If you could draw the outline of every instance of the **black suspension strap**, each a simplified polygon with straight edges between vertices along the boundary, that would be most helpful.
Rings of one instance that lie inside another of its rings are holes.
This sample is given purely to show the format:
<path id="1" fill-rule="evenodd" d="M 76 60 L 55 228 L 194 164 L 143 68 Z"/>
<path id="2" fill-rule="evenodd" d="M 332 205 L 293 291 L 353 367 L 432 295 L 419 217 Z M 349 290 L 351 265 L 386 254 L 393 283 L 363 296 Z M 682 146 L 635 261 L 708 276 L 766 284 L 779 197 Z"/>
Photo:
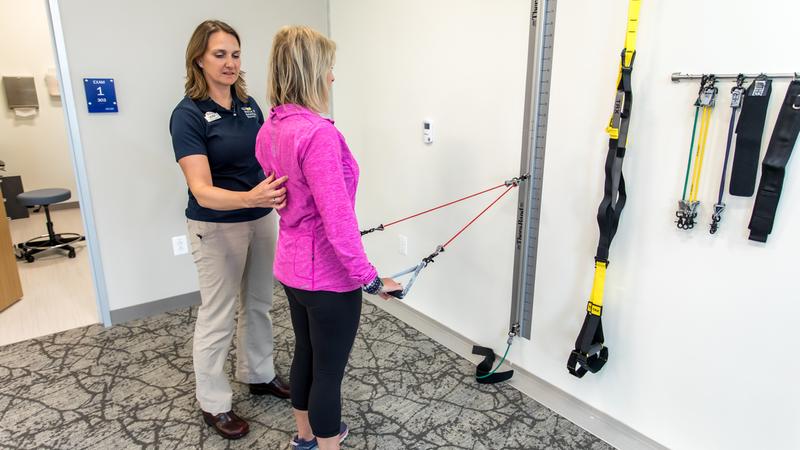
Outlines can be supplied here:
<path id="1" fill-rule="evenodd" d="M 609 135 L 609 143 L 605 165 L 604 196 L 598 208 L 597 219 L 600 235 L 595 258 L 595 269 L 593 285 L 586 311 L 585 319 L 567 362 L 568 372 L 581 379 L 587 372 L 597 373 L 608 360 L 608 348 L 605 347 L 601 321 L 605 278 L 610 246 L 618 228 L 619 220 L 627 198 L 622 167 L 626 150 L 633 98 L 632 87 L 632 71 L 635 54 L 636 35 L 638 28 L 638 19 L 641 0 L 629 0 L 628 19 L 625 47 L 622 52 L 614 108 L 607 131 Z"/>
<path id="2" fill-rule="evenodd" d="M 736 129 L 736 145 L 731 172 L 731 179 L 729 189 L 729 193 L 734 196 L 748 197 L 753 195 L 756 182 L 758 165 L 768 105 L 770 100 L 772 81 L 764 75 L 760 75 L 748 87 Z"/>
<path id="3" fill-rule="evenodd" d="M 761 177 L 749 227 L 750 231 L 749 239 L 760 242 L 765 242 L 772 229 L 781 193 L 787 165 L 800 132 L 800 80 L 795 80 L 790 83 L 784 100 L 763 161 Z"/>
<path id="4" fill-rule="evenodd" d="M 737 78 L 736 84 L 731 90 L 731 116 L 729 124 L 725 153 L 717 202 L 714 206 L 710 228 L 710 233 L 715 234 L 718 229 L 722 213 L 725 209 L 725 205 L 722 200 L 724 195 L 727 170 L 732 140 L 737 113 L 743 102 L 745 93 L 745 88 L 743 87 L 744 79 L 744 74 L 739 74 Z"/>

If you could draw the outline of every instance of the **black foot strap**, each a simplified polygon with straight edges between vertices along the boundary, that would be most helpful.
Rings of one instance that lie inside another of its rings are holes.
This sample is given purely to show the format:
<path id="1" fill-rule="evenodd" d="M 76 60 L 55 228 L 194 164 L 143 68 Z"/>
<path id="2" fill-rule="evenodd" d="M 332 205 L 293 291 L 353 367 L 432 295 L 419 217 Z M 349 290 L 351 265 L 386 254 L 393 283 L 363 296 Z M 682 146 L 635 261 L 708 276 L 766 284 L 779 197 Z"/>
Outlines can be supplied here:
<path id="1" fill-rule="evenodd" d="M 588 372 L 595 373 L 599 371 L 607 361 L 609 356 L 608 348 L 604 346 L 604 340 L 602 328 L 601 317 L 587 312 L 586 318 L 576 341 L 575 348 L 571 353 L 567 363 L 567 367 L 571 375 L 581 378 Z"/>
<path id="2" fill-rule="evenodd" d="M 490 348 L 475 345 L 472 350 L 472 354 L 484 356 L 484 360 L 476 367 L 476 379 L 478 383 L 485 384 L 493 384 L 509 380 L 513 376 L 514 372 L 513 370 L 502 372 L 495 372 L 493 375 L 485 376 L 492 371 L 496 357 L 494 351 Z"/>

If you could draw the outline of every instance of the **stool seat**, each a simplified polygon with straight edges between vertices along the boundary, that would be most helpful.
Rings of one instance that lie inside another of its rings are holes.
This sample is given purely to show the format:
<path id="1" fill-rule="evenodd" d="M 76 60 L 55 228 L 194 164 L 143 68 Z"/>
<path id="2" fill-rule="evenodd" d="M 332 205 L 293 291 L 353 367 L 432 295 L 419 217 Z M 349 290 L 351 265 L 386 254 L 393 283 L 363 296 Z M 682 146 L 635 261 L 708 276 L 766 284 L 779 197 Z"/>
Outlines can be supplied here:
<path id="1" fill-rule="evenodd" d="M 65 201 L 71 198 L 71 193 L 69 189 L 53 188 L 47 189 L 40 189 L 21 193 L 17 195 L 17 199 L 20 204 L 24 206 L 29 206 L 48 205 Z"/>

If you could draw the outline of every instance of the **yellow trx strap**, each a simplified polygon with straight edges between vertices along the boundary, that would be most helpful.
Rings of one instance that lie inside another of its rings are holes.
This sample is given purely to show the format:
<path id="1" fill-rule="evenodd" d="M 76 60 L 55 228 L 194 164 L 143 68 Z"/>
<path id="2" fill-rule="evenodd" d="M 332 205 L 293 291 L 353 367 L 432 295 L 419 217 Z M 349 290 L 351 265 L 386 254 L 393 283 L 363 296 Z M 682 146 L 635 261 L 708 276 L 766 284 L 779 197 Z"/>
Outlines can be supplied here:
<path id="1" fill-rule="evenodd" d="M 601 316 L 602 312 L 605 279 L 607 266 L 607 262 L 597 261 L 595 263 L 595 270 L 592 290 L 590 295 L 590 299 L 587 306 L 587 312 L 596 316 Z"/>
<path id="2" fill-rule="evenodd" d="M 622 58 L 618 74 L 617 85 L 621 82 L 623 67 L 630 67 L 634 59 L 636 47 L 636 42 L 638 27 L 638 23 L 641 0 L 630 0 L 628 10 L 628 17 L 625 41 L 624 50 L 623 48 L 624 55 Z M 619 133 L 618 124 L 614 124 L 614 116 L 613 113 L 606 131 L 612 139 L 618 139 Z"/>
<path id="3" fill-rule="evenodd" d="M 575 346 L 568 359 L 567 366 L 570 373 L 577 377 L 583 377 L 586 373 L 599 371 L 608 359 L 609 349 L 605 346 L 601 319 L 603 307 L 604 287 L 610 246 L 618 228 L 619 220 L 627 198 L 624 177 L 622 173 L 623 160 L 626 152 L 633 99 L 632 82 L 632 72 L 636 51 L 636 40 L 641 0 L 630 0 L 629 4 L 625 46 L 621 53 L 613 113 L 606 131 L 610 136 L 605 165 L 604 196 L 598 209 L 597 220 L 600 233 L 595 260 L 594 280 L 583 324 L 576 340 Z"/>

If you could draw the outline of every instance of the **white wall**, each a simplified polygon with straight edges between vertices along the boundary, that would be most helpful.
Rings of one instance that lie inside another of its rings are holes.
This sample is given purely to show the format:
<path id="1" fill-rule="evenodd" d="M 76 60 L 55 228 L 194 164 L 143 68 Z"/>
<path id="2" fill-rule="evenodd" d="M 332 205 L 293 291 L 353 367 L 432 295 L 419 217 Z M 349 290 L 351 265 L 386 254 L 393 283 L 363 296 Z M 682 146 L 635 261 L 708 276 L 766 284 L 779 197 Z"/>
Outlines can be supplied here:
<path id="1" fill-rule="evenodd" d="M 528 5 L 524 2 L 493 4 L 477 1 L 460 1 L 457 8 L 450 2 L 394 2 L 375 3 L 339 0 L 332 2 L 331 19 L 333 39 L 337 41 L 336 81 L 334 85 L 336 125 L 342 130 L 363 169 L 359 193 L 359 219 L 364 229 L 496 184 L 518 173 L 523 107 Z M 421 276 L 408 303 L 455 329 L 471 329 L 470 336 L 485 341 L 507 331 L 512 271 L 507 263 L 513 260 L 514 206 L 515 194 L 508 197 L 458 239 Z M 440 245 L 500 193 L 496 192 L 364 238 L 373 262 L 386 274 L 417 263 Z M 422 120 L 428 116 L 433 120 L 435 144 L 427 146 L 422 143 Z M 398 233 L 409 237 L 409 256 L 399 256 Z M 487 308 L 465 307 L 465 301 L 477 307 L 481 302 Z"/>
<path id="2" fill-rule="evenodd" d="M 0 120 L 0 160 L 6 161 L 7 175 L 21 175 L 25 190 L 57 187 L 69 189 L 73 192 L 73 201 L 77 200 L 77 191 L 66 133 L 66 128 L 60 98 L 49 96 L 45 83 L 45 73 L 56 66 L 48 22 L 45 1 L 26 1 L 0 0 L 0 41 L 4 43 L 0 49 L 0 76 L 34 76 L 39 104 L 39 114 L 31 118 L 18 118 L 8 108 L 4 89 L 0 88 L 0 106 L 3 110 L 3 116 Z"/>
<path id="3" fill-rule="evenodd" d="M 668 447 L 678 449 L 800 448 L 800 388 L 795 379 L 800 363 L 792 355 L 800 307 L 794 281 L 800 217 L 800 172 L 790 164 L 775 228 L 766 246 L 746 240 L 752 199 L 729 198 L 720 233 L 711 237 L 706 229 L 718 185 L 729 112 L 729 83 L 720 84 L 721 102 L 714 115 L 700 194 L 703 201 L 699 227 L 692 232 L 678 231 L 672 222 L 682 186 L 693 116 L 694 83 L 672 84 L 670 72 L 792 72 L 800 67 L 793 44 L 800 5 L 790 0 L 764 2 L 679 0 L 643 3 L 634 81 L 634 114 L 625 169 L 629 199 L 611 252 L 603 322 L 611 360 L 601 372 L 579 380 L 566 373 L 566 361 L 584 317 L 597 241 L 596 209 L 601 197 L 607 137 L 604 131 L 611 109 L 628 3 L 583 1 L 559 1 L 532 341 L 517 340 L 509 359 L 540 377 Z M 529 0 L 487 2 L 478 0 L 381 2 L 334 0 L 331 6 L 332 35 L 338 45 L 335 91 L 335 117 L 362 166 L 358 208 L 362 227 L 372 226 L 488 186 L 518 172 L 521 139 Z M 511 198 L 498 205 L 425 270 L 406 303 L 475 341 L 503 349 L 509 314 L 513 262 L 514 202 Z M 385 274 L 414 263 L 447 238 L 490 200 L 490 196 L 365 237 L 371 258 Z M 788 82 L 775 81 L 765 146 Z M 436 144 L 421 144 L 421 121 L 426 116 L 436 121 Z M 398 255 L 398 233 L 410 236 L 410 256 Z"/>
<path id="4" fill-rule="evenodd" d="M 113 5 L 97 0 L 72 0 L 60 2 L 60 7 L 80 129 L 111 311 L 198 290 L 196 274 L 190 255 L 172 256 L 171 237 L 186 234 L 184 211 L 187 199 L 186 185 L 173 154 L 168 127 L 171 111 L 183 96 L 185 48 L 192 31 L 203 19 L 214 18 L 224 20 L 236 28 L 242 40 L 242 64 L 251 95 L 266 109 L 266 65 L 272 37 L 279 27 L 288 24 L 307 24 L 323 31 L 327 28 L 326 2 L 319 0 L 282 0 L 260 1 L 250 0 L 233 3 L 205 0 L 120 2 Z M 82 81 L 83 77 L 114 78 L 120 113 L 88 115 Z"/>

